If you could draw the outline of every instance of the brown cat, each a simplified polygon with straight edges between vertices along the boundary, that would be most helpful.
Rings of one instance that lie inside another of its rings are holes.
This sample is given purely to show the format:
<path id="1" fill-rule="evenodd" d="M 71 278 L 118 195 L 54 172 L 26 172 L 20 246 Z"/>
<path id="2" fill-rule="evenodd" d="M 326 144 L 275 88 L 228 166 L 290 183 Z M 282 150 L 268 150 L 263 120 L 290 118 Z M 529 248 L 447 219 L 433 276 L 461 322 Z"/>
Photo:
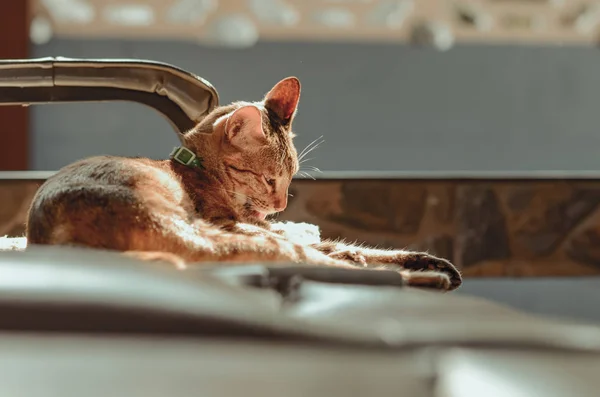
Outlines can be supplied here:
<path id="1" fill-rule="evenodd" d="M 144 259 L 166 260 L 184 268 L 186 262 L 222 261 L 227 262 L 294 262 L 315 265 L 351 268 L 370 266 L 392 265 L 400 271 L 410 285 L 448 289 L 454 289 L 461 284 L 461 275 L 448 261 L 418 252 L 379 250 L 347 245 L 340 242 L 322 241 L 317 237 L 307 243 L 297 232 L 301 225 L 287 223 L 271 224 L 265 220 L 268 215 L 284 210 L 287 204 L 288 186 L 300 167 L 291 128 L 300 96 L 300 84 L 297 78 L 289 77 L 276 84 L 261 102 L 238 102 L 216 108 L 195 128 L 182 135 L 183 146 L 173 153 L 170 160 L 103 156 L 88 158 L 67 166 L 46 181 L 35 194 L 28 216 L 27 235 L 29 244 L 74 245 L 116 250 Z"/>

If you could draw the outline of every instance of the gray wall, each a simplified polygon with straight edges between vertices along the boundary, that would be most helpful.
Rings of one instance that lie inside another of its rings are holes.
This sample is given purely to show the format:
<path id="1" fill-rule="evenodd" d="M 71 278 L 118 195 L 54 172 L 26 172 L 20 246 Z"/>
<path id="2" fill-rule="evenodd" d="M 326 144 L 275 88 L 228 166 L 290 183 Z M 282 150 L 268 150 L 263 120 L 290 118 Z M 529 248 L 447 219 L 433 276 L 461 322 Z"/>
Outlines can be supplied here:
<path id="1" fill-rule="evenodd" d="M 313 164 L 324 170 L 591 170 L 600 170 L 600 53 L 594 48 L 551 47 L 545 48 L 506 46 L 460 46 L 444 53 L 392 45 L 343 44 L 263 43 L 249 50 L 205 48 L 190 43 L 56 40 L 33 49 L 33 56 L 118 57 L 155 59 L 177 65 L 205 77 L 218 88 L 223 103 L 238 99 L 258 99 L 279 79 L 289 75 L 298 75 L 303 83 L 303 94 L 296 126 L 299 148 L 322 134 L 326 140 Z M 176 140 L 167 123 L 158 115 L 136 104 L 79 104 L 35 107 L 33 113 L 32 169 L 57 169 L 78 158 L 100 153 L 165 157 Z"/>

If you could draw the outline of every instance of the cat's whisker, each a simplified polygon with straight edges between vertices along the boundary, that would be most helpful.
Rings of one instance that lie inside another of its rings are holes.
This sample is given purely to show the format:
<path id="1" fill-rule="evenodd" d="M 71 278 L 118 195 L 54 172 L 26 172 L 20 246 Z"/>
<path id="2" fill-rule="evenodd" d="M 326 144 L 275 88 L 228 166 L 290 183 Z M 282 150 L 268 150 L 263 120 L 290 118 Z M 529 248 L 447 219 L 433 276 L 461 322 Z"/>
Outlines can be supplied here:
<path id="1" fill-rule="evenodd" d="M 315 158 L 306 158 L 308 159 L 304 159 L 298 162 L 300 163 L 298 164 L 302 165 L 304 163 L 314 159 Z"/>
<path id="2" fill-rule="evenodd" d="M 299 159 L 299 161 L 302 161 L 306 155 L 307 155 L 316 149 L 320 146 L 320 144 L 316 144 L 318 145 L 315 145 L 305 153 Z M 322 142 L 324 142 L 323 140 Z"/>
<path id="3" fill-rule="evenodd" d="M 312 141 L 302 150 L 298 156 L 301 157 L 307 149 L 317 141 L 323 137 L 324 136 L 321 136 Z"/>
<path id="4" fill-rule="evenodd" d="M 315 178 L 311 175 L 304 171 L 299 171 L 299 174 L 305 178 L 309 178 L 315 180 Z"/>
<path id="5" fill-rule="evenodd" d="M 315 172 L 322 173 L 322 172 L 319 168 L 312 166 L 305 166 L 305 170 L 306 168 L 307 170 Z"/>
<path id="6" fill-rule="evenodd" d="M 321 145 L 324 141 L 323 137 L 322 136 L 313 141 L 308 145 L 305 148 L 298 157 L 299 157 L 299 161 L 306 157 L 309 153 Z"/>
<path id="7" fill-rule="evenodd" d="M 298 156 L 298 161 L 302 161 L 306 155 L 307 155 L 318 147 L 325 141 L 322 136 L 321 136 L 314 140 L 305 147 Z"/>

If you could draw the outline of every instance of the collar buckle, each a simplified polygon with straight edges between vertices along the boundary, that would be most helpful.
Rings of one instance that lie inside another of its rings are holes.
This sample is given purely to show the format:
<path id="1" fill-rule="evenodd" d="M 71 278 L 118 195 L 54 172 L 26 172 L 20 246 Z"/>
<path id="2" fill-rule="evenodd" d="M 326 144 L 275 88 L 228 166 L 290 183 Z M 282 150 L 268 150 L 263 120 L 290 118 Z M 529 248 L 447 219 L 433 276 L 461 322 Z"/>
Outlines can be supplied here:
<path id="1" fill-rule="evenodd" d="M 202 168 L 201 159 L 192 151 L 185 147 L 181 146 L 182 147 L 175 147 L 170 154 L 170 158 L 179 163 L 186 166 L 191 167 L 198 167 Z"/>

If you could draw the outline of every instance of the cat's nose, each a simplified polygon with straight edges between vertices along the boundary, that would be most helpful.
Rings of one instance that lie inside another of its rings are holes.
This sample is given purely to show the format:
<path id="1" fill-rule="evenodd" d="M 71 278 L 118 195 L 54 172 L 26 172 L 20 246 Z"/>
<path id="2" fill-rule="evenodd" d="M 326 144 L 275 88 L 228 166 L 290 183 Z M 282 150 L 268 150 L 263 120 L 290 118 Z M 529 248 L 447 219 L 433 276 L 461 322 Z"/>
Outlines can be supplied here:
<path id="1" fill-rule="evenodd" d="M 273 204 L 275 211 L 277 211 L 279 212 L 284 210 L 287 206 L 287 194 L 279 198 L 277 198 L 275 199 Z"/>

